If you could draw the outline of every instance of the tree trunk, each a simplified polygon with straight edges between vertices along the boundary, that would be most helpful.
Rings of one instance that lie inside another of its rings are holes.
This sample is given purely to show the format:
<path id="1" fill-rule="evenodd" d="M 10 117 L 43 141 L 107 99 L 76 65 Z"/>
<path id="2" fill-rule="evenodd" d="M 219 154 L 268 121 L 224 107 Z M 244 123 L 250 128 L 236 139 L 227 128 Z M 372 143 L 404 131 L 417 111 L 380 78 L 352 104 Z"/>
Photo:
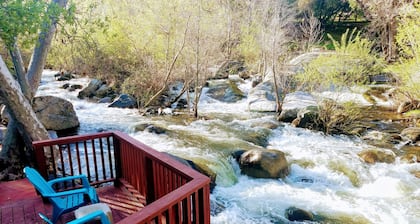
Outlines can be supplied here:
<path id="1" fill-rule="evenodd" d="M 27 78 L 31 87 L 33 94 L 34 96 L 39 86 L 42 74 L 46 60 L 49 49 L 51 45 L 52 39 L 56 31 L 56 25 L 58 21 L 58 18 L 52 18 L 52 22 L 48 30 L 40 33 L 39 38 L 31 58 L 28 70 Z M 67 0 L 55 0 L 50 4 L 56 4 L 63 8 L 67 5 Z"/>
<path id="2" fill-rule="evenodd" d="M 16 81 L 13 76 L 8 69 L 2 57 L 0 55 L 0 83 L 2 83 L 2 87 L 0 89 L 0 95 L 9 111 L 10 115 L 18 121 L 18 125 L 21 125 L 32 141 L 47 139 L 49 138 L 48 133 L 42 124 L 38 119 L 29 101 L 23 94 L 18 83 Z"/>
<path id="3" fill-rule="evenodd" d="M 0 87 L 0 100 L 2 97 L 10 116 L 9 123 L 7 129 L 6 135 L 3 141 L 2 150 L 0 157 L 6 160 L 10 160 L 13 157 L 17 156 L 21 163 L 27 164 L 32 160 L 31 156 L 32 152 L 32 141 L 38 140 L 49 139 L 48 133 L 42 124 L 38 119 L 35 114 L 30 103 L 39 86 L 47 55 L 49 49 L 54 35 L 56 31 L 56 25 L 58 21 L 58 17 L 52 17 L 50 23 L 43 24 L 47 29 L 39 34 L 38 41 L 33 52 L 27 74 L 25 71 L 25 67 L 18 47 L 16 41 L 9 51 L 14 65 L 17 77 L 18 84 L 14 79 L 0 56 L 0 83 L 3 83 Z M 67 5 L 68 0 L 53 0 L 50 5 L 55 4 L 63 8 Z M 24 146 L 18 143 L 22 138 L 24 142 Z"/>
<path id="4" fill-rule="evenodd" d="M 24 64 L 16 39 L 15 41 L 12 48 L 9 52 L 11 56 L 13 63 L 18 82 L 24 95 L 25 95 L 28 100 L 32 99 L 32 92 L 29 84 L 28 81 L 25 76 L 26 74 L 24 66 Z"/>

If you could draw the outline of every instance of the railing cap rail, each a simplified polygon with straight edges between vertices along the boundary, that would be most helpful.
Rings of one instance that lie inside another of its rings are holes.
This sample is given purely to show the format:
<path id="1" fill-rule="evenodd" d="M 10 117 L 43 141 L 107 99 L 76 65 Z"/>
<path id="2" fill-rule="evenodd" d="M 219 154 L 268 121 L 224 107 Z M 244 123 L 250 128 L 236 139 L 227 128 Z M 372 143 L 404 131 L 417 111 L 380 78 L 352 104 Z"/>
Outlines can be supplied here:
<path id="1" fill-rule="evenodd" d="M 89 140 L 97 138 L 102 138 L 112 136 L 114 135 L 114 132 L 100 132 L 102 133 L 87 134 L 71 136 L 56 138 L 58 139 L 50 139 L 35 141 L 32 143 L 34 147 L 41 147 L 53 145 L 65 144 L 79 142 L 87 140 Z"/>
<path id="2" fill-rule="evenodd" d="M 164 153 L 160 152 L 132 137 L 125 133 L 118 131 L 114 131 L 113 134 L 118 138 L 123 139 L 129 143 L 139 148 L 140 148 L 155 160 L 157 160 L 163 162 L 167 167 L 171 167 L 176 169 L 180 171 L 185 175 L 189 177 L 194 179 L 198 178 L 208 178 L 208 177 L 197 171 L 174 159 L 168 155 Z"/>
<path id="3" fill-rule="evenodd" d="M 204 178 L 197 178 L 189 182 L 175 190 L 171 192 L 157 200 L 149 204 L 143 208 L 139 211 L 127 217 L 119 222 L 117 223 L 121 224 L 125 223 L 129 224 L 138 223 L 140 219 L 142 221 L 149 220 L 163 213 L 169 207 L 171 207 L 178 203 L 187 196 L 203 188 L 208 188 L 206 189 L 209 193 L 209 187 L 210 179 L 206 177 Z"/>

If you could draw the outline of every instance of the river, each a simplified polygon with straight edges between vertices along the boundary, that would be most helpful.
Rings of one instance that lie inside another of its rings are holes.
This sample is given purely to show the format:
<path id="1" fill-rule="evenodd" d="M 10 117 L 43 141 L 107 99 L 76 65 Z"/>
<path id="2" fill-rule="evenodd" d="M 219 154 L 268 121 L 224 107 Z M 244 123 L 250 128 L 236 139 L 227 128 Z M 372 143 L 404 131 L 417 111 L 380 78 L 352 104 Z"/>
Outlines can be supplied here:
<path id="1" fill-rule="evenodd" d="M 369 146 L 358 139 L 345 136 L 326 136 L 320 133 L 293 127 L 287 124 L 282 124 L 270 132 L 266 148 L 282 150 L 290 164 L 290 173 L 285 179 L 257 179 L 242 175 L 235 160 L 229 156 L 232 151 L 243 148 L 253 148 L 252 143 L 246 141 L 240 133 L 264 130 L 254 125 L 258 123 L 276 122 L 274 113 L 251 113 L 247 111 L 246 100 L 235 103 L 223 103 L 212 99 L 203 94 L 199 106 L 199 112 L 208 119 L 181 122 L 170 116 L 158 116 L 150 117 L 140 116 L 137 110 L 108 108 L 106 104 L 99 104 L 77 99 L 77 91 L 71 92 L 60 88 L 65 82 L 54 81 L 53 71 L 45 71 L 37 95 L 52 95 L 64 98 L 72 102 L 80 121 L 79 133 L 90 133 L 102 130 L 120 130 L 149 145 L 159 151 L 165 151 L 191 160 L 204 161 L 213 172 L 217 173 L 216 186 L 211 195 L 211 201 L 215 208 L 212 212 L 211 223 L 217 224 L 226 223 L 289 223 L 285 217 L 285 210 L 290 207 L 296 207 L 312 212 L 317 220 L 310 223 L 420 223 L 420 179 L 409 172 L 420 170 L 420 163 L 407 164 L 398 160 L 392 164 L 378 163 L 372 165 L 364 163 L 356 154 Z M 169 132 L 160 135 L 144 131 L 135 132 L 135 126 L 142 123 L 150 123 L 165 127 Z M 84 86 L 89 82 L 88 78 L 71 79 L 71 84 L 80 84 Z M 240 88 L 246 92 L 250 87 L 250 83 L 245 82 Z"/>

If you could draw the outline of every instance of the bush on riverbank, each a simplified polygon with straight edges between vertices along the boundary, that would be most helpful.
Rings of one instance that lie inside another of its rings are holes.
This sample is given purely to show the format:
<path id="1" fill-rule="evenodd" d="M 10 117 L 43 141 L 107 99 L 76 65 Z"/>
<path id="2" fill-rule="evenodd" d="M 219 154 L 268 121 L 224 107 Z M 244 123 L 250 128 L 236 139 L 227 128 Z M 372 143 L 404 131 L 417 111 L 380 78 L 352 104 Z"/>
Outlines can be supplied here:
<path id="1" fill-rule="evenodd" d="M 301 82 L 303 86 L 311 90 L 328 90 L 332 88 L 339 88 L 348 87 L 357 84 L 367 84 L 370 76 L 380 74 L 385 67 L 384 61 L 380 58 L 378 54 L 373 51 L 372 52 L 373 42 L 367 39 L 362 37 L 360 31 L 359 32 L 355 30 L 351 31 L 347 30 L 341 37 L 340 41 L 335 40 L 332 36 L 329 36 L 334 46 L 335 51 L 333 53 L 322 55 L 308 63 L 303 72 L 298 74 L 297 78 Z"/>

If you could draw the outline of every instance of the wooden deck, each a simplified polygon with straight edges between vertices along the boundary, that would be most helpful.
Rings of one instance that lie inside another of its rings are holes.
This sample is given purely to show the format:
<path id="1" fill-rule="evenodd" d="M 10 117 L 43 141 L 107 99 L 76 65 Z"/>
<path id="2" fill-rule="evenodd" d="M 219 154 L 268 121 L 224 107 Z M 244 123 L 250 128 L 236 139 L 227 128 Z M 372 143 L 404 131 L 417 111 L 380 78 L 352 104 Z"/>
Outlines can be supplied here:
<path id="1" fill-rule="evenodd" d="M 117 131 L 113 131 L 59 138 L 33 142 L 36 163 L 35 167 L 45 179 L 63 176 L 70 176 L 82 174 L 86 175 L 92 186 L 102 186 L 97 189 L 100 201 L 109 205 L 112 210 L 115 223 L 135 224 L 177 223 L 210 224 L 210 178 L 175 160 L 168 155 L 159 152 L 124 133 Z M 20 181 L 0 183 L 0 224 L 18 223 L 43 223 L 38 216 L 39 211 L 51 218 L 52 206 L 44 203 L 26 179 Z M 75 218 L 74 214 L 70 212 L 62 217 L 59 223 L 65 223 Z M 119 183 L 114 186 L 115 182 Z"/>
<path id="2" fill-rule="evenodd" d="M 0 224 L 39 224 L 44 223 L 38 215 L 40 212 L 50 217 L 52 216 L 52 206 L 48 203 L 43 203 L 43 201 L 39 195 L 37 195 L 32 185 L 25 179 L 16 181 L 6 182 L 0 182 Z M 113 218 L 115 223 L 143 208 L 145 203 L 144 198 L 139 194 L 129 185 L 125 181 L 121 181 L 120 187 L 109 186 L 97 188 L 97 192 L 101 202 L 109 205 L 113 214 Z M 65 223 L 74 219 L 74 214 L 71 212 L 62 216 L 58 223 Z"/>

